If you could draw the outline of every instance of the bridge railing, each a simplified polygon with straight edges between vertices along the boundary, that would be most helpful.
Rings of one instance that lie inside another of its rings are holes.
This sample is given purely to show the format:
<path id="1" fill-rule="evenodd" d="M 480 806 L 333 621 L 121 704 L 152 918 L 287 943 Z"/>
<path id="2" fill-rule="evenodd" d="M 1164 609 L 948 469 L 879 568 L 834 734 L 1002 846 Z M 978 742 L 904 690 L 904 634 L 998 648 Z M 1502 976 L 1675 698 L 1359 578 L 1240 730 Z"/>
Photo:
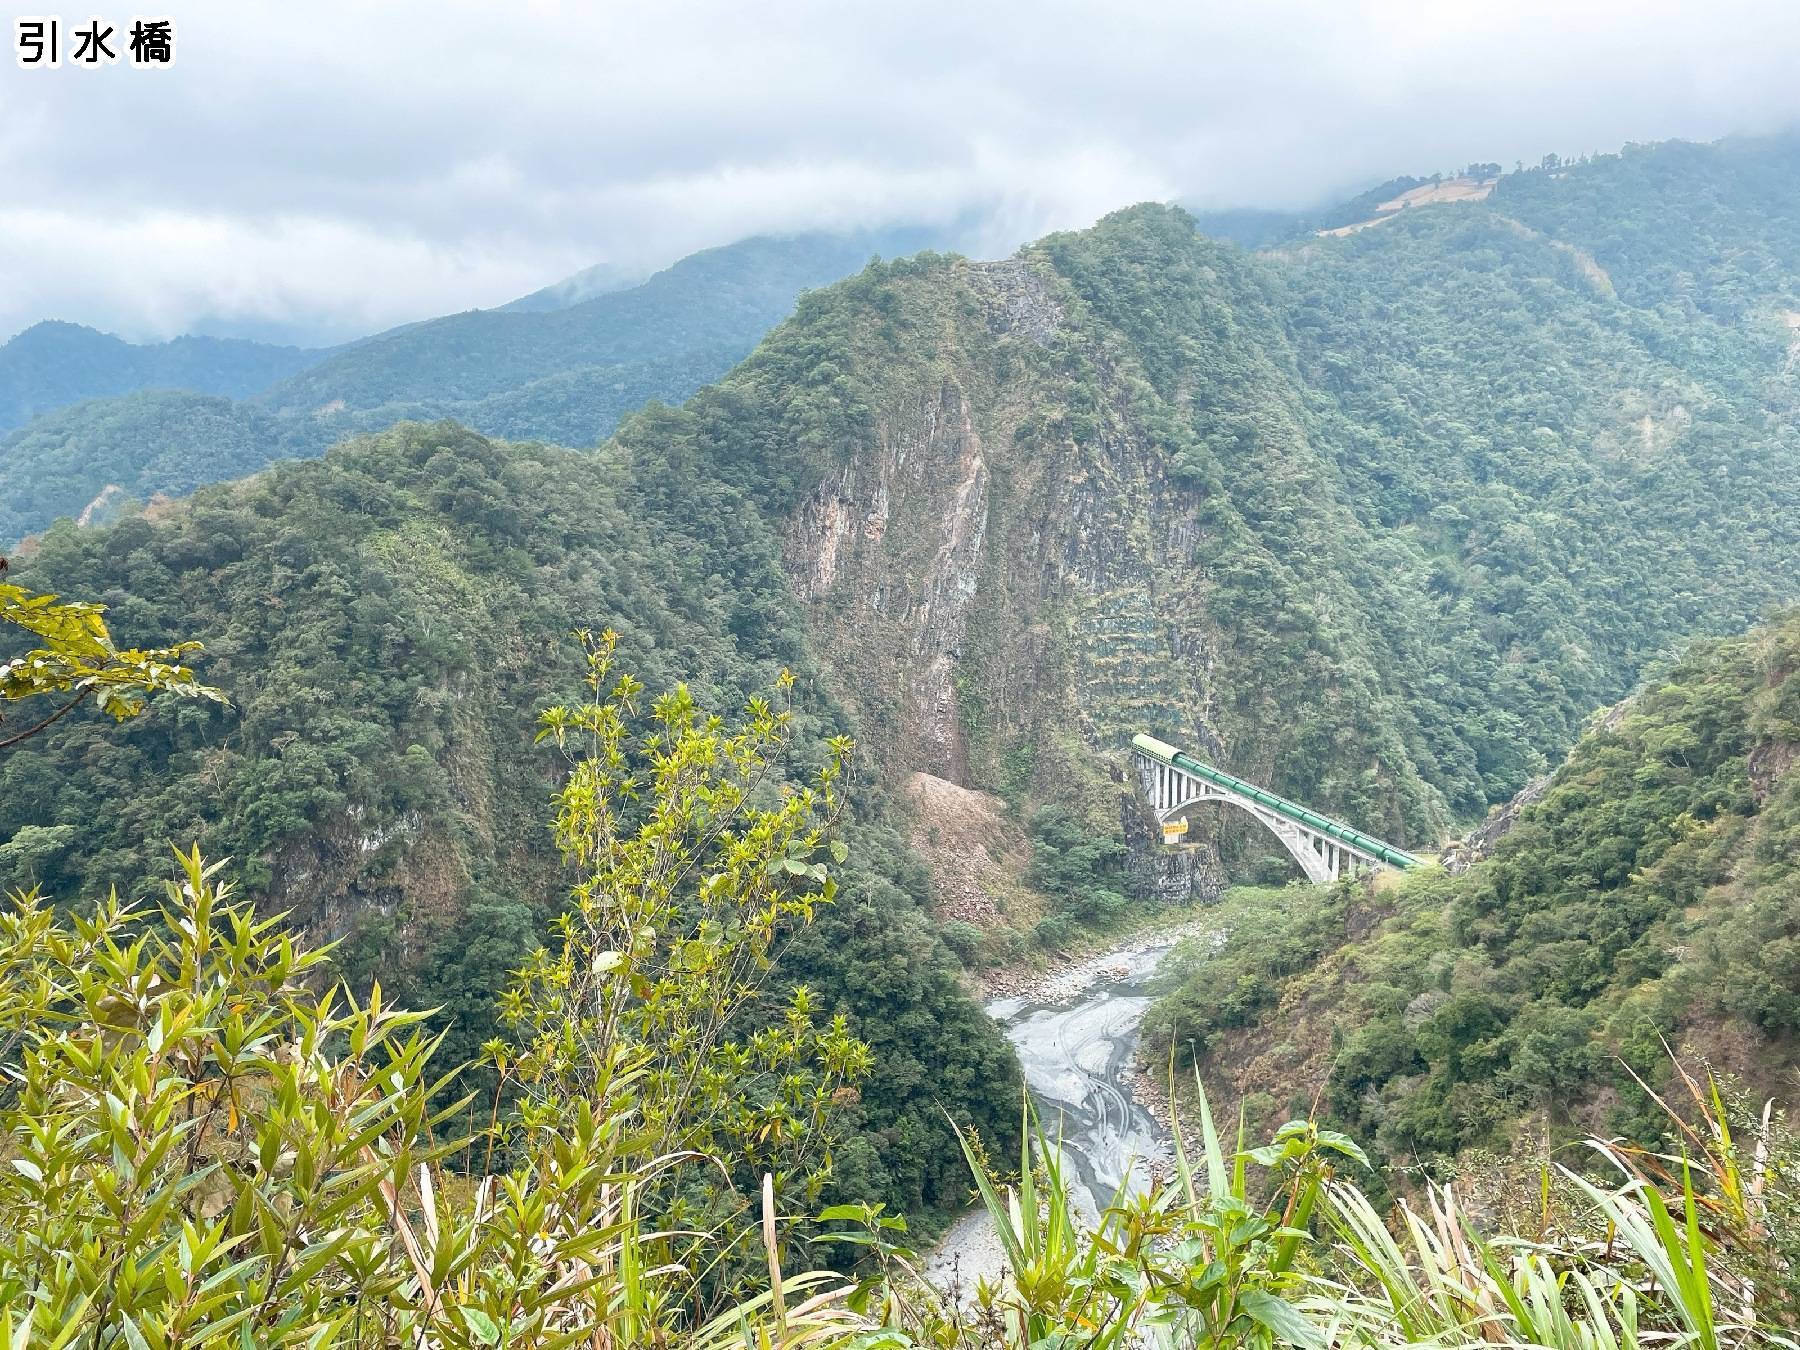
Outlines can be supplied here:
<path id="1" fill-rule="evenodd" d="M 1390 866 L 1405 870 L 1420 865 L 1419 859 L 1403 850 L 1207 764 L 1153 737 L 1139 733 L 1133 737 L 1133 747 L 1138 754 L 1237 795 Z"/>

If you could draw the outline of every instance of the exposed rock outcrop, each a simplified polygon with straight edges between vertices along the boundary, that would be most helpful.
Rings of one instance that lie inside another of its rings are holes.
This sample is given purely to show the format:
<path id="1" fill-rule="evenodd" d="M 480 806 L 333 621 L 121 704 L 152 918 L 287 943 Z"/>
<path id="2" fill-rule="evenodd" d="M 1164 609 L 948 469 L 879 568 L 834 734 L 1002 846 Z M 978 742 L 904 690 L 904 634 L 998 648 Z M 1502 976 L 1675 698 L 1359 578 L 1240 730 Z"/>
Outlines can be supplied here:
<path id="1" fill-rule="evenodd" d="M 1447 871 L 1457 875 L 1491 856 L 1500 839 L 1512 829 L 1525 809 L 1542 798 L 1551 781 L 1549 774 L 1535 779 L 1509 801 L 1493 808 L 1483 823 L 1464 838 L 1451 844 L 1442 854 L 1442 863 Z"/>
<path id="2" fill-rule="evenodd" d="M 1401 783 L 1414 774 L 1395 741 L 1352 748 L 1363 732 L 1352 714 L 1334 712 L 1341 656 L 1365 639 L 1342 604 L 1328 541 L 1356 528 L 1335 500 L 1332 471 L 1312 445 L 1279 367 L 1286 357 L 1226 317 L 1234 299 L 1217 276 L 1194 283 L 1206 298 L 1178 368 L 1151 372 L 1091 313 L 1092 300 L 1047 253 L 1030 252 L 1004 263 L 951 263 L 926 286 L 900 286 L 881 297 L 881 332 L 851 342 L 867 427 L 836 444 L 820 481 L 790 509 L 784 528 L 784 561 L 837 696 L 854 710 L 861 753 L 891 782 L 922 773 L 958 786 L 1059 803 L 1100 832 L 1116 828 L 1121 790 L 1110 778 L 1137 730 L 1173 737 L 1260 780 L 1279 784 L 1298 712 L 1332 721 L 1333 753 L 1385 797 L 1357 817 L 1370 830 L 1403 839 Z M 1164 852 L 1153 831 L 1133 851 L 1134 887 L 1169 900 L 1217 894 L 1223 870 L 1205 831 L 1247 831 L 1244 821 L 1204 821 L 1191 849 Z M 1242 639 L 1246 617 L 1230 605 L 1254 572 L 1318 597 L 1313 609 Z M 1169 442 L 1187 404 L 1205 404 L 1232 448 L 1232 466 Z M 1274 554 L 1246 534 L 1240 517 L 1280 499 L 1284 550 Z M 1225 366 L 1233 380 L 1215 387 L 1206 373 Z"/>

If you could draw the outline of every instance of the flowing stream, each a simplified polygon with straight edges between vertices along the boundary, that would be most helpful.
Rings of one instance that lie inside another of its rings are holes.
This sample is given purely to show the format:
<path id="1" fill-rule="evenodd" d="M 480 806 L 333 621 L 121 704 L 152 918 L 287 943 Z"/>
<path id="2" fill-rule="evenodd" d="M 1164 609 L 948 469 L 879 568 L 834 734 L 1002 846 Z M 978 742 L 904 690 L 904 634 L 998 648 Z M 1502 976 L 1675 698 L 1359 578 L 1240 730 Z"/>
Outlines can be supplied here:
<path id="1" fill-rule="evenodd" d="M 1061 1142 L 1077 1208 L 1090 1225 L 1123 1183 L 1142 1184 L 1150 1166 L 1166 1157 L 1166 1130 L 1133 1095 L 1129 1075 L 1138 1040 L 1140 1022 L 1151 1001 L 1147 988 L 1160 963 L 1188 933 L 1184 930 L 1133 942 L 1063 972 L 1029 996 L 998 999 L 986 1005 L 1014 1045 L 1046 1135 Z M 978 1209 L 958 1219 L 926 1261 L 926 1274 L 938 1287 L 968 1293 L 978 1278 L 995 1278 L 1001 1267 L 1001 1252 L 986 1213 Z"/>

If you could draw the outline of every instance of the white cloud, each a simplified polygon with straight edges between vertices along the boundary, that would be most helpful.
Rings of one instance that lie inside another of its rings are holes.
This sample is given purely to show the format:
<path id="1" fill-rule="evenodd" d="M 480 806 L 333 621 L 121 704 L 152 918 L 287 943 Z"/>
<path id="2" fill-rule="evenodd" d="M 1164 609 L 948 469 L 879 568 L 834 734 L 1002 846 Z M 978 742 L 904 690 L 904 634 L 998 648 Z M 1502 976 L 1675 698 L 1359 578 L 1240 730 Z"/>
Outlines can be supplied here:
<path id="1" fill-rule="evenodd" d="M 176 14 L 179 60 L 174 69 L 26 72 L 0 61 L 0 334 L 51 315 L 148 336 L 210 322 L 283 325 L 328 337 L 508 298 L 596 260 L 643 266 L 758 230 L 939 221 L 980 212 L 1009 243 L 1149 196 L 1223 204 L 1299 205 L 1391 175 L 1679 135 L 1700 138 L 1785 124 L 1800 114 L 1800 9 L 1786 0 L 1557 4 L 1542 0 L 1267 0 L 1263 4 L 925 0 L 906 5 L 817 0 L 752 7 L 708 0 L 557 2 L 186 0 Z"/>
<path id="2" fill-rule="evenodd" d="M 372 228 L 354 220 L 193 214 L 159 208 L 119 218 L 0 206 L 0 294 L 8 312 L 25 323 L 44 316 L 90 318 L 135 340 L 165 336 L 200 326 L 224 330 L 257 330 L 271 325 L 302 331 L 329 342 L 371 332 L 410 317 L 503 302 L 539 285 L 545 269 L 574 270 L 580 253 L 522 255 L 507 238 L 443 242 Z"/>

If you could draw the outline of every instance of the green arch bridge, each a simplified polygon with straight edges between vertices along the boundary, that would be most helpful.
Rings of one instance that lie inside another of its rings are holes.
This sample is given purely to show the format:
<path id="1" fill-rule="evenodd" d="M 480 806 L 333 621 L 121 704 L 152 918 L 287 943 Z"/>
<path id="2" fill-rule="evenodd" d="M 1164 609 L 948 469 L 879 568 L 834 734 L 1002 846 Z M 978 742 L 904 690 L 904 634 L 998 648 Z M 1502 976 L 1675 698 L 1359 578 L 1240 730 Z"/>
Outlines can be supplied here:
<path id="1" fill-rule="evenodd" d="M 1277 836 L 1313 883 L 1326 884 L 1343 876 L 1376 869 L 1408 869 L 1420 865 L 1420 859 L 1392 845 L 1229 774 L 1146 734 L 1133 736 L 1133 758 L 1143 790 L 1168 840 L 1184 833 L 1193 806 L 1215 801 L 1243 808 Z"/>

